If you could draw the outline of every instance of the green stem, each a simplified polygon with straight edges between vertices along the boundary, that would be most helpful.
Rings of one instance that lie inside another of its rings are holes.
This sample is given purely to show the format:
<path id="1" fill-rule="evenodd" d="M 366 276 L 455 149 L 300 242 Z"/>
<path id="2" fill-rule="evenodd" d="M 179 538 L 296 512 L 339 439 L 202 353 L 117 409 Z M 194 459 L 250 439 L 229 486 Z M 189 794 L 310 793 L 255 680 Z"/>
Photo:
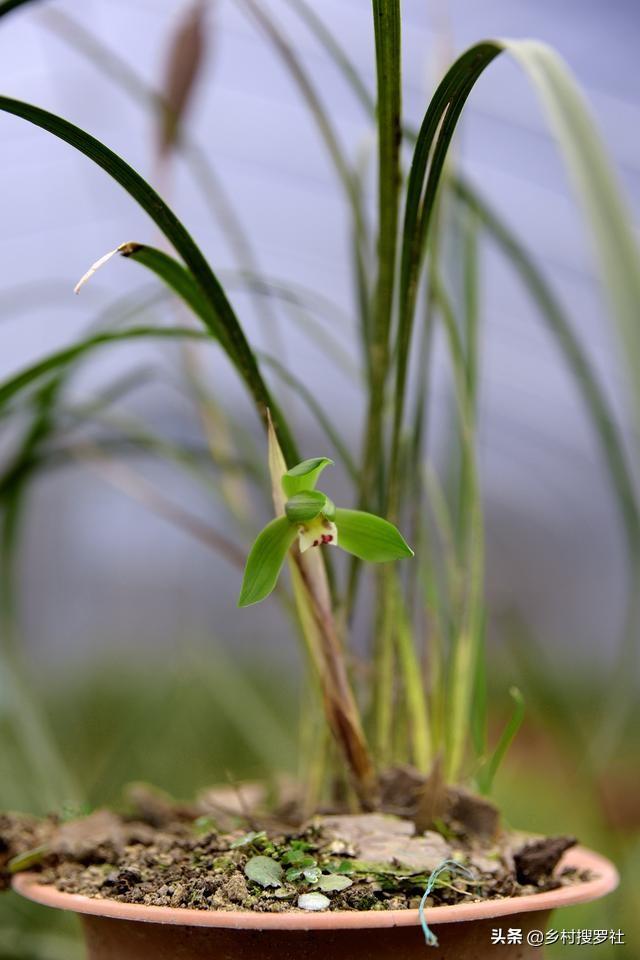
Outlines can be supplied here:
<path id="1" fill-rule="evenodd" d="M 401 101 L 401 50 L 400 41 L 401 19 L 399 0 L 373 0 L 376 53 L 378 156 L 378 270 L 370 351 L 370 381 L 369 402 L 365 427 L 363 466 L 361 477 L 361 504 L 367 508 L 374 500 L 374 492 L 381 475 L 381 464 L 384 458 L 383 414 L 390 359 L 390 343 L 393 309 L 401 174 L 400 157 L 402 110 Z M 393 575 L 386 566 L 378 574 L 379 597 L 376 624 L 374 712 L 377 751 L 380 762 L 387 763 L 391 760 L 393 703 L 395 594 Z"/>
<path id="2" fill-rule="evenodd" d="M 479 662 L 479 645 L 482 639 L 484 576 L 484 542 L 481 507 L 474 446 L 474 432 L 471 400 L 468 389 L 467 365 L 463 346 L 449 299 L 439 277 L 434 274 L 435 292 L 446 332 L 453 370 L 461 441 L 461 452 L 466 472 L 465 500 L 468 505 L 467 520 L 462 535 L 460 547 L 466 579 L 461 611 L 457 624 L 450 672 L 449 717 L 445 771 L 448 781 L 455 782 L 460 779 L 469 732 L 475 677 Z"/>
<path id="3" fill-rule="evenodd" d="M 394 634 L 396 618 L 396 600 L 394 590 L 394 576 L 387 564 L 376 575 L 376 589 L 378 593 L 375 628 L 374 675 L 374 741 L 377 761 L 383 767 L 392 761 L 392 737 L 395 666 Z"/>
<path id="4" fill-rule="evenodd" d="M 398 660 L 403 681 L 403 687 L 406 700 L 406 711 L 409 724 L 409 734 L 413 755 L 412 759 L 417 769 L 426 774 L 429 772 L 433 758 L 432 739 L 422 665 L 416 651 L 411 622 L 403 603 L 400 585 L 396 578 L 396 631 Z"/>
<path id="5" fill-rule="evenodd" d="M 366 423 L 361 492 L 362 505 L 367 506 L 372 502 L 383 456 L 383 412 L 390 357 L 390 340 L 393 308 L 401 175 L 400 156 L 402 114 L 401 99 L 401 57 L 400 40 L 401 18 L 399 0 L 373 0 L 373 8 L 376 48 L 378 155 L 378 270 L 371 342 L 371 378 L 369 403 Z"/>
<path id="6" fill-rule="evenodd" d="M 491 44 L 479 44 L 462 55 L 448 72 L 438 87 L 428 107 L 417 138 L 407 188 L 403 234 L 399 291 L 398 354 L 397 358 L 394 413 L 390 473 L 390 506 L 396 508 L 398 492 L 400 461 L 400 442 L 403 423 L 408 367 L 414 324 L 415 310 L 420 272 L 426 249 L 447 153 L 462 110 L 475 82 L 486 67 L 500 52 L 499 48 Z"/>

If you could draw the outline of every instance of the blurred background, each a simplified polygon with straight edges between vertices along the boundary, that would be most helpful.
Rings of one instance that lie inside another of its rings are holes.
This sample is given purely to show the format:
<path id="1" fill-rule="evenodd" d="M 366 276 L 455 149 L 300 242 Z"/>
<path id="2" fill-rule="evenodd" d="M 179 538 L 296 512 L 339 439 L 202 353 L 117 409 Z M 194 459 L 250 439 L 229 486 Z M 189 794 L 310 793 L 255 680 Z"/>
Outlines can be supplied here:
<path id="1" fill-rule="evenodd" d="M 205 543 L 211 527 L 248 548 L 253 520 L 243 540 L 230 524 L 219 486 L 154 456 L 88 464 L 80 452 L 61 468 L 37 471 L 29 484 L 18 557 L 20 645 L 28 666 L 31 694 L 74 783 L 61 786 L 82 803 L 112 802 L 129 779 L 148 779 L 183 796 L 226 775 L 255 776 L 274 766 L 295 766 L 299 657 L 288 626 L 273 604 L 236 614 L 239 574 Z M 354 448 L 364 408 L 354 369 L 357 338 L 347 209 L 317 129 L 281 55 L 240 1 L 208 3 L 205 48 L 185 127 L 187 146 L 169 166 L 158 163 L 158 124 L 148 97 L 162 88 L 170 46 L 191 4 L 166 0 L 54 2 L 28 4 L 0 24 L 1 92 L 40 105 L 72 120 L 116 150 L 165 194 L 221 275 L 253 343 L 291 364 Z M 620 736 L 594 744 L 593 731 L 607 725 L 607 707 L 596 717 L 593 692 L 610 682 L 626 614 L 624 534 L 592 429 L 573 383 L 538 314 L 497 251 L 482 246 L 482 365 L 479 444 L 486 514 L 491 683 L 499 722 L 508 685 L 517 681 L 528 704 L 527 724 L 497 781 L 497 795 L 512 824 L 525 828 L 574 834 L 615 857 L 626 877 L 621 893 L 590 909 L 562 914 L 564 926 L 623 927 L 631 944 L 640 934 L 630 905 L 640 857 L 638 785 L 633 715 Z M 114 259 L 74 298 L 73 285 L 95 259 L 125 240 L 159 243 L 154 228 L 115 183 L 68 147 L 18 119 L 0 114 L 0 380 L 75 338 L 119 304 L 142 304 L 150 316 L 175 317 L 175 310 L 135 265 Z M 592 268 L 588 238 L 535 98 L 515 65 L 498 62 L 473 92 L 455 148 L 457 165 L 527 245 L 569 312 L 630 441 L 631 419 L 617 346 Z M 547 41 L 565 58 L 585 92 L 625 190 L 630 216 L 640 218 L 640 75 L 636 69 L 640 16 L 632 0 L 519 1 L 404 0 L 404 90 L 406 115 L 417 126 L 434 85 L 453 55 L 486 36 L 528 36 Z M 72 374 L 63 415 L 72 421 L 119 377 L 123 394 L 88 418 L 99 431 L 114 423 L 148 429 L 200 453 L 207 437 L 183 386 L 189 360 L 176 345 L 119 346 L 96 356 Z M 360 166 L 369 192 L 375 148 L 373 125 L 328 56 L 287 0 L 261 0 L 308 71 L 349 157 Z M 50 758 L 36 731 L 16 730 L 7 706 L 0 759 L 0 806 L 38 810 L 46 801 L 39 779 Z M 0 957 L 72 957 L 70 925 L 11 901 L 1 914 Z M 373 29 L 367 0 L 325 0 L 314 9 L 343 44 L 371 91 L 375 81 Z M 201 371 L 248 442 L 262 443 L 250 406 L 225 362 L 213 350 L 198 356 Z M 331 453 L 313 418 L 294 392 L 277 383 L 306 456 Z M 446 449 L 450 389 L 445 375 L 436 378 L 429 409 L 436 466 Z M 279 298 L 247 290 L 246 266 L 289 294 Z M 313 291 L 314 323 L 302 325 L 290 291 Z M 193 173 L 205 156 L 212 177 L 207 203 Z M 341 362 L 329 366 L 317 338 L 336 342 Z M 10 459 L 15 437 L 3 424 L 0 454 Z M 338 466 L 331 493 L 348 490 Z M 35 773 L 29 757 L 41 747 L 43 768 Z M 531 769 L 549 771 L 544 786 L 530 777 Z M 633 956 L 632 947 L 616 947 L 616 956 Z"/>

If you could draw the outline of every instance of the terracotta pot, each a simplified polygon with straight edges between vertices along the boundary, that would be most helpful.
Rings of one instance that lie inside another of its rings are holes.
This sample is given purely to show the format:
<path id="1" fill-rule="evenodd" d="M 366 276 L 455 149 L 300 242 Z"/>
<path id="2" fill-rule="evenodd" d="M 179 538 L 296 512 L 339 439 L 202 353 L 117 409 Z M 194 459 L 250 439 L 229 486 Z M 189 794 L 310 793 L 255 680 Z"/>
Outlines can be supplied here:
<path id="1" fill-rule="evenodd" d="M 530 931 L 545 931 L 553 909 L 596 899 L 613 890 L 618 884 L 618 873 L 607 859 L 581 848 L 570 851 L 561 863 L 592 871 L 594 879 L 558 890 L 515 898 L 437 907 L 427 910 L 427 921 L 439 940 L 439 948 L 426 948 L 417 910 L 390 911 L 265 914 L 245 911 L 231 912 L 205 911 L 136 905 L 67 894 L 39 883 L 36 875 L 22 874 L 13 879 L 16 892 L 38 903 L 80 914 L 84 925 L 89 960 L 277 960 L 356 960 L 424 960 L 429 957 L 451 960 L 477 960 L 498 955 L 503 960 L 540 960 L 544 952 L 539 946 L 526 944 Z M 491 945 L 492 929 L 521 929 L 523 944 Z"/>

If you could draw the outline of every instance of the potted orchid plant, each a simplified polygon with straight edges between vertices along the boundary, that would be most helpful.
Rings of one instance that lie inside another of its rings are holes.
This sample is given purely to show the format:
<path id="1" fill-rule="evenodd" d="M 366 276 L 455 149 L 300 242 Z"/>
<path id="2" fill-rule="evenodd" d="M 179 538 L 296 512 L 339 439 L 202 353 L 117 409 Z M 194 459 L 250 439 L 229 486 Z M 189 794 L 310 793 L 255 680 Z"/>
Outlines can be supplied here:
<path id="1" fill-rule="evenodd" d="M 100 811 L 72 823 L 8 819 L 2 830 L 2 861 L 17 891 L 28 898 L 82 915 L 92 960 L 160 956 L 255 956 L 257 933 L 261 956 L 417 957 L 439 941 L 450 957 L 481 957 L 492 953 L 491 929 L 500 917 L 522 936 L 500 947 L 502 957 L 538 956 L 548 918 L 555 907 L 599 897 L 615 886 L 616 872 L 608 862 L 564 837 L 534 837 L 506 829 L 488 795 L 501 761 L 523 718 L 522 696 L 513 688 L 513 715 L 495 743 L 488 742 L 484 672 L 483 526 L 475 438 L 477 407 L 477 314 L 472 288 L 459 317 L 438 244 L 453 203 L 464 224 L 456 247 L 472 278 L 478 222 L 501 243 L 536 297 L 578 382 L 610 467 L 613 486 L 624 511 L 638 514 L 627 458 L 587 357 L 548 288 L 515 238 L 447 161 L 451 141 L 473 86 L 498 56 L 509 55 L 523 68 L 543 102 L 593 229 L 613 314 L 625 338 L 633 337 L 638 289 L 637 252 L 616 186 L 575 84 L 554 52 L 533 41 L 485 41 L 467 50 L 448 68 L 432 96 L 419 131 L 409 128 L 402 114 L 400 0 L 373 0 L 377 93 L 364 88 L 346 54 L 304 0 L 291 3 L 332 57 L 377 125 L 377 225 L 371 237 L 356 172 L 341 148 L 308 74 L 274 20 L 256 0 L 237 0 L 284 59 L 316 119 L 342 186 L 353 222 L 365 412 L 360 458 L 356 460 L 322 412 L 322 398 L 311 397 L 336 458 L 353 478 L 353 500 L 345 509 L 318 488 L 332 459 L 304 457 L 266 372 L 270 361 L 254 349 L 219 277 L 182 222 L 149 183 L 107 146 L 62 117 L 13 98 L 0 97 L 0 111 L 39 127 L 85 155 L 125 189 L 161 231 L 172 251 L 137 242 L 123 243 L 94 264 L 80 285 L 116 254 L 152 273 L 199 323 L 199 327 L 125 325 L 95 331 L 0 383 L 0 409 L 10 411 L 25 397 L 55 396 L 72 366 L 112 343 L 159 338 L 222 350 L 246 390 L 265 429 L 272 515 L 248 551 L 237 604 L 244 609 L 275 594 L 293 609 L 309 666 L 310 712 L 323 718 L 323 731 L 302 781 L 280 784 L 270 804 L 260 785 L 210 791 L 188 808 L 145 793 L 125 816 Z M 448 494 L 424 466 L 430 344 L 436 325 L 443 333 L 450 361 L 457 450 Z M 178 32 L 167 96 L 150 97 L 161 121 L 163 158 L 181 149 L 195 155 L 181 120 L 202 49 L 205 5 L 196 3 Z M 369 606 L 370 657 L 359 674 L 350 636 L 358 602 L 364 596 Z M 109 56 L 106 67 L 140 94 L 140 86 Z M 75 29 L 74 40 L 95 52 L 98 41 Z M 17 9 L 21 0 L 4 0 L 0 17 Z M 283 376 L 308 398 L 290 370 Z M 51 417 L 28 442 L 39 443 Z"/>

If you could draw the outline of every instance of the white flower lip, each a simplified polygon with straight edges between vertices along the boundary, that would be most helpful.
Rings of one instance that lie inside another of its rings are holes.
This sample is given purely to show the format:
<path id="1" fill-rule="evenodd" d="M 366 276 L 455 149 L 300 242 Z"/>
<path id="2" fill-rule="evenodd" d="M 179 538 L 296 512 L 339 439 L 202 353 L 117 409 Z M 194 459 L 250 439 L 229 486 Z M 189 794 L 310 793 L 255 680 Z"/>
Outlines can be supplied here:
<path id="1" fill-rule="evenodd" d="M 324 545 L 329 545 L 336 546 L 338 543 L 338 531 L 336 525 L 325 517 L 321 515 L 306 524 L 299 525 L 298 530 L 299 547 L 302 554 L 311 547 L 318 547 Z"/>

